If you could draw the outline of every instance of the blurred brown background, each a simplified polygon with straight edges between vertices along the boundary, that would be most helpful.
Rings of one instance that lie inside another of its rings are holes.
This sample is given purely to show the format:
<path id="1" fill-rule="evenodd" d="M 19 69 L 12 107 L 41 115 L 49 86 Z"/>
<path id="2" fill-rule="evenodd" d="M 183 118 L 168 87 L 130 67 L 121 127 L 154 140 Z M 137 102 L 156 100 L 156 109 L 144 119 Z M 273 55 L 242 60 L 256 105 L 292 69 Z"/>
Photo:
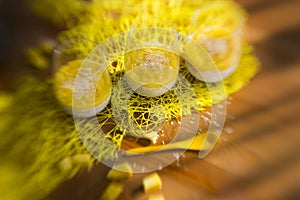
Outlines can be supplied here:
<path id="1" fill-rule="evenodd" d="M 161 192 L 167 199 L 240 199 L 285 200 L 300 199 L 300 77 L 300 0 L 240 0 L 238 1 L 249 13 L 249 20 L 245 36 L 248 41 L 255 46 L 257 56 L 261 59 L 262 69 L 250 84 L 232 97 L 228 106 L 227 123 L 219 146 L 204 160 L 199 160 L 196 153 L 187 152 L 184 158 L 180 159 L 180 168 L 175 163 L 159 172 L 163 181 L 163 188 Z M 38 73 L 26 66 L 23 50 L 27 46 L 36 44 L 44 38 L 53 38 L 59 29 L 44 21 L 36 18 L 27 11 L 25 1 L 9 0 L 0 2 L 0 89 L 10 88 L 11 83 L 26 69 L 34 73 Z M 72 180 L 64 184 L 50 196 L 50 199 L 97 199 L 107 183 L 105 178 L 108 168 L 100 165 L 89 172 L 84 172 Z M 146 199 L 145 195 L 140 191 L 141 180 L 146 174 L 138 174 L 125 183 L 125 190 L 119 199 Z"/>

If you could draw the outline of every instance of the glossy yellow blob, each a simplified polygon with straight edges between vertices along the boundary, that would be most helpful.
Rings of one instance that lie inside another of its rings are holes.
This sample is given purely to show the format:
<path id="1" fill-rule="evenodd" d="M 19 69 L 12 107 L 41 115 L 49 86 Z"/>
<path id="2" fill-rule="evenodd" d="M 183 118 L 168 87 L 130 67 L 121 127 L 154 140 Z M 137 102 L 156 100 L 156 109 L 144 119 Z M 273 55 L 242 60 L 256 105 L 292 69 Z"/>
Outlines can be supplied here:
<path id="1" fill-rule="evenodd" d="M 131 167 L 128 163 L 123 163 L 116 166 L 114 167 L 116 168 L 111 169 L 107 175 L 107 179 L 110 180 L 118 181 L 126 179 L 131 178 L 133 174 Z"/>
<path id="2" fill-rule="evenodd" d="M 146 194 L 159 190 L 162 188 L 162 181 L 159 175 L 157 175 L 159 174 L 155 172 L 145 177 L 144 178 L 142 182 L 143 182 L 143 184 L 144 190 Z"/>
<path id="3" fill-rule="evenodd" d="M 90 67 L 91 68 L 85 68 L 85 75 L 83 80 L 77 80 L 83 84 L 91 84 L 92 81 L 98 81 L 96 89 L 96 92 L 92 87 L 88 90 L 81 91 L 80 98 L 83 98 L 81 102 L 76 101 L 76 105 L 72 105 L 73 95 L 76 77 L 79 70 L 84 60 L 74 60 L 69 62 L 65 65 L 60 68 L 55 74 L 54 79 L 54 87 L 56 95 L 58 99 L 62 104 L 64 106 L 68 109 L 72 109 L 72 106 L 75 106 L 74 109 L 91 109 L 91 106 L 100 106 L 106 104 L 110 97 L 112 86 L 110 78 L 108 72 L 105 71 L 100 78 L 99 81 L 98 80 L 93 69 L 97 69 L 98 63 L 91 62 L 87 61 Z M 94 105 L 90 104 L 88 99 L 90 99 L 91 95 L 95 95 Z"/>
<path id="4" fill-rule="evenodd" d="M 168 90 L 173 86 L 176 81 L 178 73 L 180 60 L 179 56 L 175 54 L 158 48 L 150 47 L 136 50 L 130 52 L 125 55 L 125 74 L 130 86 L 138 93 L 145 96 L 157 96 L 162 94 Z"/>
<path id="5" fill-rule="evenodd" d="M 244 24 L 245 13 L 234 3 L 227 1 L 214 1 L 207 4 L 199 8 L 194 17 L 194 22 L 193 39 L 201 44 L 208 52 L 216 64 L 219 70 L 227 70 L 230 68 L 234 68 L 238 65 L 241 54 L 242 31 Z"/>

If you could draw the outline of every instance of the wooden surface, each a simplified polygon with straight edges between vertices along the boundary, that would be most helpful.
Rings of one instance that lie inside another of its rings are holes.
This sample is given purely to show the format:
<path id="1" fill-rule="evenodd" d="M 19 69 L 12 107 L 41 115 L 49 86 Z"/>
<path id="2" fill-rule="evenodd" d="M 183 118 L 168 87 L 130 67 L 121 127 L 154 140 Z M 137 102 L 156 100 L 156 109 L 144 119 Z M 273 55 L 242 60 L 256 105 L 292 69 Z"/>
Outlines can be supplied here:
<path id="1" fill-rule="evenodd" d="M 195 152 L 186 152 L 183 158 L 158 172 L 162 178 L 163 186 L 160 192 L 168 200 L 210 199 L 215 200 L 281 200 L 300 199 L 300 77 L 300 0 L 239 0 L 238 2 L 248 10 L 250 15 L 246 34 L 247 40 L 255 46 L 256 52 L 262 63 L 262 70 L 247 86 L 230 98 L 227 113 L 227 119 L 220 143 L 209 156 L 201 160 Z M 52 194 L 48 199 L 98 199 L 109 182 L 105 178 L 109 168 L 100 165 L 87 172 L 83 172 L 72 180 L 65 183 Z M 141 179 L 148 174 L 135 174 L 133 178 L 124 182 L 124 191 L 119 199 L 131 199 L 135 200 L 148 199 L 141 189 Z M 18 62 L 18 58 L 13 62 Z"/>

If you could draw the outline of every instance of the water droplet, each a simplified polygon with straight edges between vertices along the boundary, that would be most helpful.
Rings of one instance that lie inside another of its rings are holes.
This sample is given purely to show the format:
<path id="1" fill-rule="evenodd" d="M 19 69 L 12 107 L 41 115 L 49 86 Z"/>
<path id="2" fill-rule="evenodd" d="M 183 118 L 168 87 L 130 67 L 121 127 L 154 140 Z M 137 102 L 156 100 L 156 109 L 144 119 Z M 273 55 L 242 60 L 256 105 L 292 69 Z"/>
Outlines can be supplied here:
<path id="1" fill-rule="evenodd" d="M 235 120 L 236 118 L 234 115 L 228 114 L 227 115 L 230 120 Z"/>
<path id="2" fill-rule="evenodd" d="M 182 169 L 186 172 L 190 171 L 189 170 L 186 166 L 182 166 Z"/>
<path id="3" fill-rule="evenodd" d="M 224 107 L 223 104 L 218 104 L 217 107 L 218 108 L 222 109 Z"/>
<path id="4" fill-rule="evenodd" d="M 221 137 L 221 140 L 225 142 L 228 141 L 227 137 L 223 137 L 225 136 Z"/>
<path id="5" fill-rule="evenodd" d="M 162 168 L 163 168 L 161 164 L 158 165 L 158 170 L 162 170 Z"/>
<path id="6" fill-rule="evenodd" d="M 231 105 L 231 101 L 226 101 L 226 105 Z"/>
<path id="7" fill-rule="evenodd" d="M 192 120 L 190 120 L 190 124 L 194 124 L 195 122 Z"/>
<path id="8" fill-rule="evenodd" d="M 213 114 L 211 112 L 207 111 L 204 112 L 204 113 L 211 116 Z"/>
<path id="9" fill-rule="evenodd" d="M 202 119 L 205 121 L 210 121 L 210 118 L 207 117 L 202 115 L 201 118 Z"/>
<path id="10" fill-rule="evenodd" d="M 211 122 L 217 127 L 220 127 L 220 124 L 218 122 L 214 121 Z"/>
<path id="11" fill-rule="evenodd" d="M 225 127 L 224 130 L 224 132 L 228 134 L 232 134 L 234 130 L 233 129 L 232 127 Z"/>
<path id="12" fill-rule="evenodd" d="M 178 161 L 180 157 L 179 153 L 176 152 L 172 154 L 174 155 L 174 156 L 177 161 Z"/>
<path id="13" fill-rule="evenodd" d="M 226 114 L 222 111 L 218 111 L 217 113 L 221 115 Z"/>

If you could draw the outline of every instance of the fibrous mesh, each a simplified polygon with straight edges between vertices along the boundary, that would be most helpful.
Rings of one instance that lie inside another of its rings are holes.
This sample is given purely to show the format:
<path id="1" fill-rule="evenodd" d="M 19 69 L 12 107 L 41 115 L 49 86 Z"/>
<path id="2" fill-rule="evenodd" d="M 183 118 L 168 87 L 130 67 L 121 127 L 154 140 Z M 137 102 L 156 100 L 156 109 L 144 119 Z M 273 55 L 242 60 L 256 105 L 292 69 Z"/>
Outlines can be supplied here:
<path id="1" fill-rule="evenodd" d="M 0 95 L 0 154 L 1 158 L 0 173 L 0 186 L 3 199 L 42 199 L 64 181 L 70 179 L 82 169 L 95 164 L 95 158 L 87 156 L 91 153 L 106 159 L 110 159 L 114 156 L 114 152 L 119 148 L 125 135 L 144 136 L 148 131 L 153 130 L 163 122 L 189 114 L 192 109 L 203 110 L 224 99 L 223 94 L 212 103 L 211 95 L 218 97 L 220 85 L 216 84 L 209 85 L 194 78 L 186 68 L 184 60 L 181 62 L 180 77 L 173 89 L 159 97 L 150 98 L 141 96 L 134 93 L 126 97 L 129 101 L 125 106 L 122 101 L 123 94 L 128 88 L 125 83 L 121 85 L 124 72 L 124 55 L 120 52 L 125 52 L 126 45 L 122 45 L 127 37 L 115 37 L 116 40 L 106 40 L 116 34 L 129 31 L 131 26 L 139 19 L 167 19 L 182 34 L 187 34 L 191 29 L 191 20 L 195 11 L 201 6 L 213 1 L 203 0 L 176 1 L 158 0 L 130 0 L 124 1 L 118 0 L 110 1 L 94 0 L 90 1 L 72 0 L 32 0 L 31 6 L 36 14 L 66 28 L 58 37 L 59 41 L 73 40 L 75 48 L 69 49 L 79 55 L 88 55 L 90 50 L 86 46 L 76 42 L 75 38 L 85 38 L 95 42 L 104 44 L 106 52 L 111 52 L 107 63 L 114 89 L 110 105 L 97 115 L 97 123 L 100 131 L 91 131 L 90 127 L 94 122 L 83 120 L 79 125 L 85 128 L 83 133 L 86 137 L 84 141 L 80 139 L 75 129 L 73 119 L 59 105 L 52 90 L 52 85 L 50 81 L 43 82 L 31 79 L 23 82 L 13 95 Z M 227 96 L 238 91 L 254 76 L 258 69 L 258 61 L 252 54 L 252 48 L 244 43 L 240 62 L 234 73 L 222 82 Z M 116 122 L 113 112 L 126 113 L 127 119 Z M 82 143 L 89 144 L 95 142 L 93 152 L 87 152 Z M 229 6 L 228 9 L 240 9 L 234 6 Z M 107 141 L 111 141 L 114 145 L 107 145 Z M 208 88 L 214 88 L 210 93 Z M 140 15 L 142 9 L 143 16 Z M 207 12 L 207 16 L 212 13 Z M 221 22 L 217 20 L 216 24 Z"/>

